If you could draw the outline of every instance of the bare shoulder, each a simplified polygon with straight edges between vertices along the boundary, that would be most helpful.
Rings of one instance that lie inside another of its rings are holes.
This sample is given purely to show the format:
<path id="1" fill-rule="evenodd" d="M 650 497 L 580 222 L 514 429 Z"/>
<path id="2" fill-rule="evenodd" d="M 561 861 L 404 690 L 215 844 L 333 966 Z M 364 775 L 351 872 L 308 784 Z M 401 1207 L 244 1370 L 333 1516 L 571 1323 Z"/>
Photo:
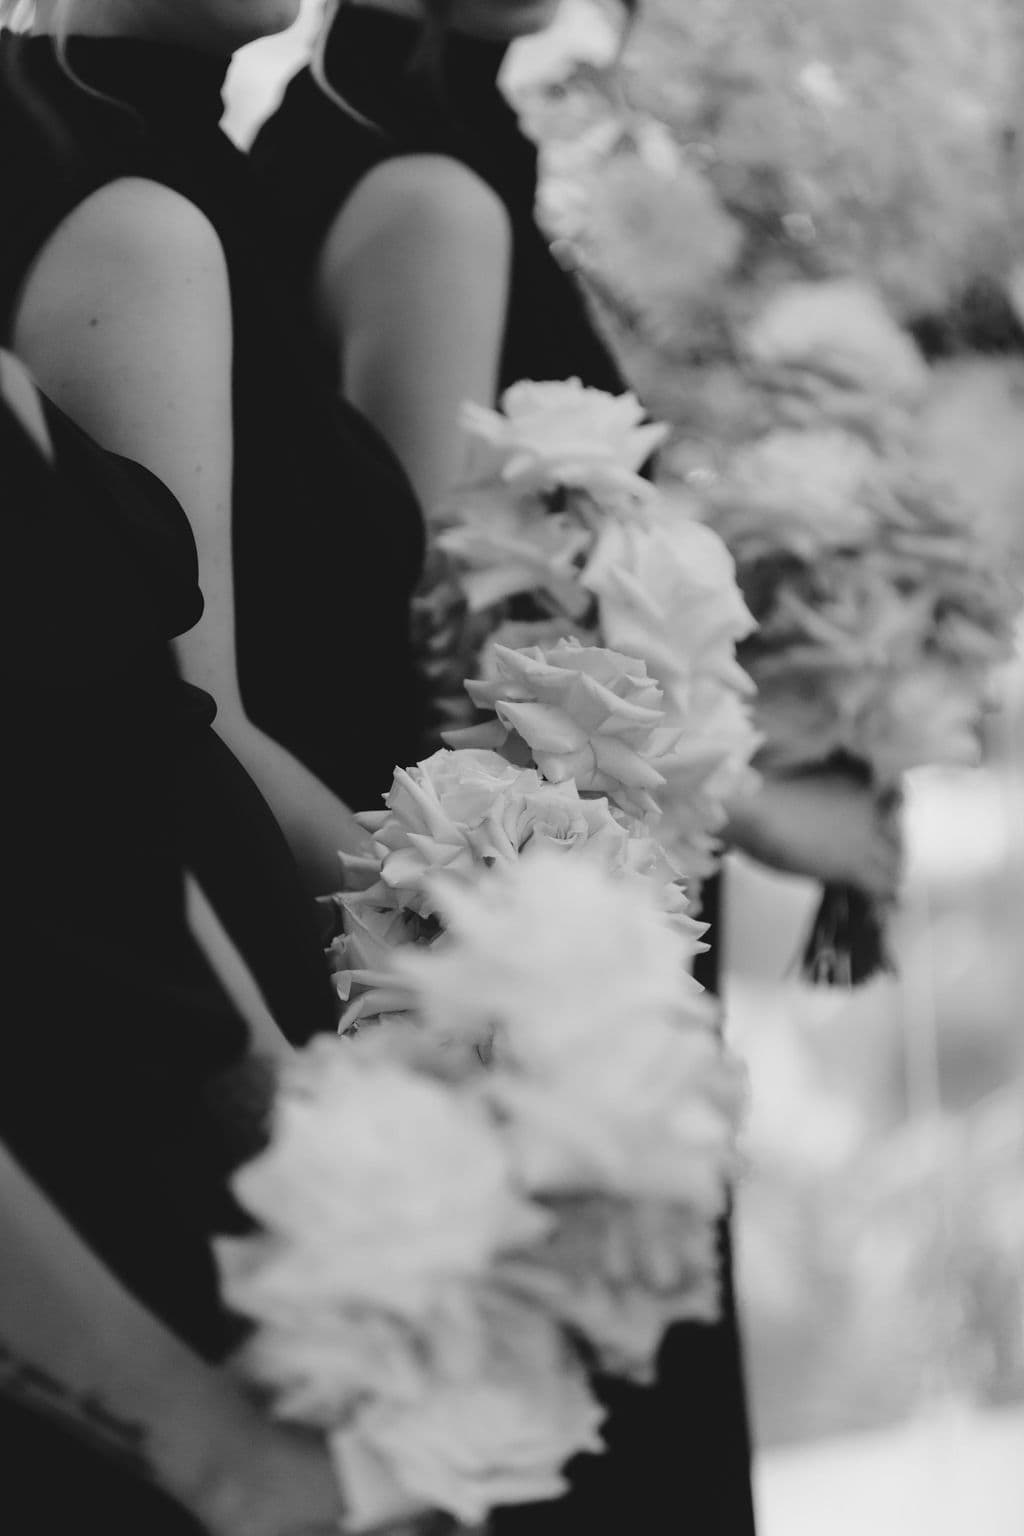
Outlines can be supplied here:
<path id="1" fill-rule="evenodd" d="M 443 155 L 409 155 L 387 159 L 366 174 L 338 215 L 328 237 L 328 245 L 337 254 L 356 251 L 380 236 L 400 237 L 421 249 L 423 242 L 450 244 L 479 253 L 501 254 L 509 239 L 509 221 L 506 209 L 495 192 L 476 173 L 457 160 Z"/>
<path id="2" fill-rule="evenodd" d="M 162 300 L 171 292 L 202 284 L 204 280 L 218 286 L 223 282 L 224 258 L 219 238 L 207 217 L 185 197 L 162 184 L 139 178 L 121 178 L 96 190 L 74 208 L 56 229 L 40 253 L 24 287 L 17 326 L 45 323 L 55 310 L 65 315 L 107 297 L 124 305 L 151 297 Z"/>
<path id="3" fill-rule="evenodd" d="M 124 178 L 98 189 L 71 212 L 42 249 L 23 289 L 14 325 L 13 345 L 49 397 L 105 447 L 143 463 L 161 478 L 188 508 L 195 501 L 199 431 L 228 432 L 232 343 L 231 297 L 224 254 L 215 229 L 201 211 L 181 195 L 154 181 Z"/>

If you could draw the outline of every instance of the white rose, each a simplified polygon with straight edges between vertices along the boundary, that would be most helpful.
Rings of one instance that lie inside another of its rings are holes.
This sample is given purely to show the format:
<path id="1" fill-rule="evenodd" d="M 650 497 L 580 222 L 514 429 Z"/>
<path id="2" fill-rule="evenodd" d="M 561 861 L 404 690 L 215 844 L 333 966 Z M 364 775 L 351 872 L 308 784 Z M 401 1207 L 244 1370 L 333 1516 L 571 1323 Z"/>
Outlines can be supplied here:
<path id="1" fill-rule="evenodd" d="M 735 661 L 735 645 L 756 627 L 737 583 L 734 559 L 718 534 L 688 514 L 685 507 L 665 502 L 647 527 L 608 524 L 583 575 L 584 584 L 599 597 L 602 632 L 606 643 L 616 650 L 643 658 L 653 676 L 664 686 L 673 678 L 706 671 L 742 691 L 750 691 L 750 680 Z"/>
<path id="2" fill-rule="evenodd" d="M 478 707 L 495 710 L 496 723 L 448 735 L 451 743 L 502 748 L 529 754 L 544 777 L 555 784 L 573 779 L 581 791 L 606 795 L 626 813 L 640 817 L 658 809 L 651 792 L 665 782 L 662 769 L 677 744 L 678 733 L 666 729 L 661 693 L 642 661 L 601 647 L 584 647 L 572 638 L 550 647 L 515 651 L 495 646 L 494 659 L 499 676 L 493 681 L 467 681 L 467 690 Z"/>
<path id="3" fill-rule="evenodd" d="M 463 421 L 472 435 L 504 458 L 502 478 L 519 492 L 550 492 L 562 489 L 586 491 L 597 500 L 646 502 L 651 488 L 637 473 L 668 433 L 663 425 L 644 424 L 644 410 L 633 394 L 614 395 L 583 386 L 578 379 L 554 382 L 521 382 L 506 390 L 497 412 L 471 405 L 464 408 Z"/>
<path id="4" fill-rule="evenodd" d="M 579 521 L 563 513 L 552 513 L 539 501 L 514 496 L 506 485 L 467 485 L 443 510 L 450 525 L 437 536 L 437 546 L 455 562 L 460 586 L 471 611 L 479 612 L 519 593 L 537 593 L 551 599 L 557 608 L 575 618 L 582 615 L 589 600 L 579 581 L 579 571 L 593 536 Z"/>

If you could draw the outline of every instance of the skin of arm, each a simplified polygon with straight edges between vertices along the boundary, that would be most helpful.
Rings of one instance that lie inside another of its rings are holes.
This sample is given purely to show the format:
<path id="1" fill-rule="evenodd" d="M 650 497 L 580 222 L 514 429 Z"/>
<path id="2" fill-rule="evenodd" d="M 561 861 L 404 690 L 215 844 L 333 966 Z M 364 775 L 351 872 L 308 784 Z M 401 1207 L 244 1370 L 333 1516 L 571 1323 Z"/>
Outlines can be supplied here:
<path id="1" fill-rule="evenodd" d="M 28 372 L 14 354 L 0 350 L 0 394 L 45 458 L 52 461 L 53 449 L 48 428 L 39 398 Z"/>
<path id="2" fill-rule="evenodd" d="M 902 854 L 897 805 L 880 807 L 875 792 L 839 773 L 808 773 L 784 777 L 766 777 L 759 792 L 733 807 L 723 837 L 725 842 L 774 870 L 830 883 L 850 884 L 883 902 L 895 899 L 900 882 Z"/>
<path id="3" fill-rule="evenodd" d="M 255 1410 L 228 1372 L 209 1366 L 177 1339 L 119 1284 L 4 1148 L 0 1151 L 0 1396 L 46 1418 L 120 1464 L 129 1473 L 154 1483 L 194 1514 L 213 1536 L 337 1536 L 340 1500 L 326 1450 L 315 1437 L 275 1426 Z"/>
<path id="4" fill-rule="evenodd" d="M 294 1056 L 294 1050 L 274 1019 L 250 970 L 221 923 L 200 885 L 193 876 L 187 875 L 185 885 L 185 906 L 187 923 L 193 936 L 238 1012 L 248 1025 L 252 1051 L 280 1069 Z"/>
<path id="5" fill-rule="evenodd" d="M 402 463 L 428 515 L 459 480 L 466 450 L 458 414 L 464 401 L 493 404 L 508 295 L 510 232 L 505 206 L 478 176 L 456 161 L 436 154 L 389 159 L 366 175 L 337 216 L 321 250 L 314 295 L 319 316 L 339 359 L 339 385 L 346 397 L 379 429 Z"/>
<path id="6" fill-rule="evenodd" d="M 16 317 L 14 346 L 51 398 L 103 446 L 145 465 L 173 491 L 188 513 L 197 545 L 205 610 L 201 623 L 177 643 L 184 676 L 216 697 L 220 733 L 258 783 L 288 837 L 313 894 L 339 887 L 337 850 L 358 851 L 366 841 L 347 807 L 295 758 L 251 723 L 242 706 L 236 669 L 231 549 L 232 412 L 231 401 L 231 307 L 224 256 L 212 226 L 194 206 L 164 186 L 125 178 L 95 192 L 69 215 L 48 242 L 28 277 Z"/>

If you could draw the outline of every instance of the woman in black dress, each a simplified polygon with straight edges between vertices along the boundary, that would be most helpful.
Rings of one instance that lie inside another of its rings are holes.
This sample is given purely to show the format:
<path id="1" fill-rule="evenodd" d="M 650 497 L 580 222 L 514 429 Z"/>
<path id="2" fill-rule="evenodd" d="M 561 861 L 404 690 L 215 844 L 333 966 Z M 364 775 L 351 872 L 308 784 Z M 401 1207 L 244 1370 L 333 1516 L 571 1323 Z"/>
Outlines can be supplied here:
<path id="1" fill-rule="evenodd" d="M 534 218 L 538 156 L 499 87 L 499 73 L 511 39 L 548 24 L 558 0 L 454 0 L 447 6 L 412 0 L 346 0 L 333 6 L 310 68 L 297 75 L 251 151 L 268 193 L 286 210 L 299 263 L 343 388 L 388 437 L 429 509 L 459 473 L 458 405 L 467 397 L 491 405 L 496 392 L 519 380 L 581 378 L 584 383 L 613 393 L 626 387 L 571 275 L 558 264 Z M 606 1383 L 608 1455 L 575 1464 L 571 1492 L 557 1503 L 505 1513 L 497 1529 L 573 1533 L 594 1528 L 741 1536 L 753 1530 L 749 1439 L 727 1226 L 722 1227 L 723 1317 L 717 1326 L 683 1325 L 672 1330 L 663 1347 L 656 1386 L 646 1389 Z M 836 781 L 776 785 L 735 815 L 729 838 L 776 868 L 829 877 L 837 867 L 891 889 L 896 861 L 873 827 L 874 807 Z M 700 964 L 700 980 L 718 991 L 718 880 L 705 886 L 703 915 L 711 924 L 712 949 Z"/>
<path id="2" fill-rule="evenodd" d="M 43 405 L 6 355 L 0 353 L 0 477 L 4 487 L 0 670 L 3 675 L 5 741 L 0 766 L 4 901 L 0 942 L 4 995 L 0 1083 L 0 1412 L 5 1520 L 23 1536 L 51 1536 L 79 1525 L 115 1536 L 284 1536 L 295 1529 L 329 1532 L 339 1503 L 324 1452 L 316 1443 L 265 1422 L 219 1364 L 238 1336 L 219 1299 L 208 1240 L 238 1224 L 224 1185 L 232 1166 L 262 1143 L 270 1080 L 267 1057 L 289 1049 L 268 1018 L 243 1019 L 208 961 L 223 939 L 187 921 L 184 871 L 217 867 L 220 904 L 247 942 L 240 959 L 261 972 L 260 946 L 275 945 L 275 960 L 259 983 L 298 1040 L 330 1027 L 332 1015 L 310 908 L 280 831 L 254 786 L 213 732 L 213 700 L 179 680 L 169 640 L 194 625 L 201 610 L 194 542 L 184 512 L 147 470 L 99 451 L 61 413 Z"/>
<path id="3" fill-rule="evenodd" d="M 102 444 L 142 462 L 166 483 L 187 509 L 199 550 L 205 618 L 179 646 L 184 675 L 216 695 L 221 731 L 271 803 L 315 891 L 337 888 L 336 850 L 362 841 L 348 811 L 378 804 L 395 764 L 410 761 L 418 739 L 418 696 L 408 632 L 409 601 L 422 560 L 422 521 L 406 476 L 376 431 L 337 398 L 325 360 L 289 296 L 278 215 L 254 198 L 246 160 L 220 131 L 221 90 L 233 47 L 293 20 L 299 0 L 131 0 L 84 0 L 72 6 L 36 5 L 37 35 L 0 37 L 0 137 L 7 146 L 0 169 L 4 239 L 0 257 L 0 332 L 62 408 Z M 66 153 L 54 154 L 54 124 Z"/>

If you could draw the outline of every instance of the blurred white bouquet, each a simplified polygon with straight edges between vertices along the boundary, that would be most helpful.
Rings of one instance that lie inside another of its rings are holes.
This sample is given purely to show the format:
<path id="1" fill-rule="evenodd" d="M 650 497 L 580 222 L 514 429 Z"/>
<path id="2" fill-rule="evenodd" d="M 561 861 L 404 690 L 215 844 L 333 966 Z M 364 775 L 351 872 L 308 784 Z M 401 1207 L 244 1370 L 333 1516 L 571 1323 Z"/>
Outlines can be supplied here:
<path id="1" fill-rule="evenodd" d="M 439 542 L 476 624 L 477 645 L 460 652 L 462 675 L 477 709 L 495 712 L 498 721 L 460 740 L 513 752 L 518 738 L 548 779 L 575 778 L 581 791 L 604 793 L 628 816 L 662 815 L 656 830 L 689 880 L 712 870 L 726 801 L 754 786 L 749 764 L 757 743 L 746 701 L 751 685 L 735 661 L 735 646 L 753 625 L 735 582 L 732 560 L 716 535 L 700 524 L 692 501 L 669 497 L 639 473 L 665 437 L 665 427 L 644 423 L 642 407 L 632 395 L 613 396 L 573 381 L 518 384 L 506 393 L 497 412 L 468 407 L 463 419 L 471 441 L 466 481 L 445 509 Z"/>
<path id="2" fill-rule="evenodd" d="M 546 1240 L 508 1260 L 503 1269 L 511 1285 L 556 1315 L 603 1372 L 649 1380 L 664 1330 L 682 1318 L 713 1319 L 717 1313 L 715 1229 L 735 1167 L 735 1134 L 742 1098 L 742 1078 L 716 1037 L 714 1006 L 689 974 L 697 933 L 665 910 L 658 884 L 643 874 L 610 873 L 588 856 L 568 861 L 542 849 L 471 891 L 445 890 L 446 940 L 428 952 L 408 953 L 398 963 L 415 984 L 425 1030 L 463 1053 L 503 1125 L 517 1180 L 554 1218 Z"/>
<path id="3" fill-rule="evenodd" d="M 763 763 L 785 773 L 838 764 L 872 785 L 882 799 L 896 790 L 903 772 L 924 764 L 973 762 L 979 752 L 979 732 L 995 666 L 1010 654 L 1022 594 L 999 548 L 978 532 L 970 511 L 945 484 L 936 483 L 898 447 L 882 454 L 864 438 L 836 426 L 804 431 L 780 429 L 738 450 L 708 499 L 708 517 L 733 552 L 743 593 L 760 627 L 741 646 L 740 657 L 758 686 L 757 719 L 764 736 Z M 828 979 L 863 980 L 882 963 L 881 928 L 865 903 L 843 933 L 841 911 L 850 909 L 848 893 L 828 892 L 805 958 L 810 972 Z"/>
<path id="4" fill-rule="evenodd" d="M 640 1378 L 649 1372 L 663 1331 L 675 1318 L 716 1315 L 715 1221 L 724 1207 L 741 1096 L 737 1069 L 718 1048 L 709 1008 L 686 970 L 695 936 L 672 919 L 648 880 L 606 870 L 593 852 L 570 860 L 543 845 L 467 884 L 448 874 L 425 881 L 444 933 L 429 950 L 410 949 L 394 961 L 409 1003 L 409 1020 L 307 1048 L 282 1086 L 268 1150 L 235 1177 L 235 1192 L 261 1231 L 220 1245 L 226 1299 L 257 1326 L 244 1360 L 282 1415 L 326 1430 L 339 1464 L 354 1530 L 434 1507 L 474 1523 L 496 1506 L 557 1496 L 563 1464 L 578 1451 L 599 1449 L 600 1412 L 587 1384 L 583 1358 Z"/>

